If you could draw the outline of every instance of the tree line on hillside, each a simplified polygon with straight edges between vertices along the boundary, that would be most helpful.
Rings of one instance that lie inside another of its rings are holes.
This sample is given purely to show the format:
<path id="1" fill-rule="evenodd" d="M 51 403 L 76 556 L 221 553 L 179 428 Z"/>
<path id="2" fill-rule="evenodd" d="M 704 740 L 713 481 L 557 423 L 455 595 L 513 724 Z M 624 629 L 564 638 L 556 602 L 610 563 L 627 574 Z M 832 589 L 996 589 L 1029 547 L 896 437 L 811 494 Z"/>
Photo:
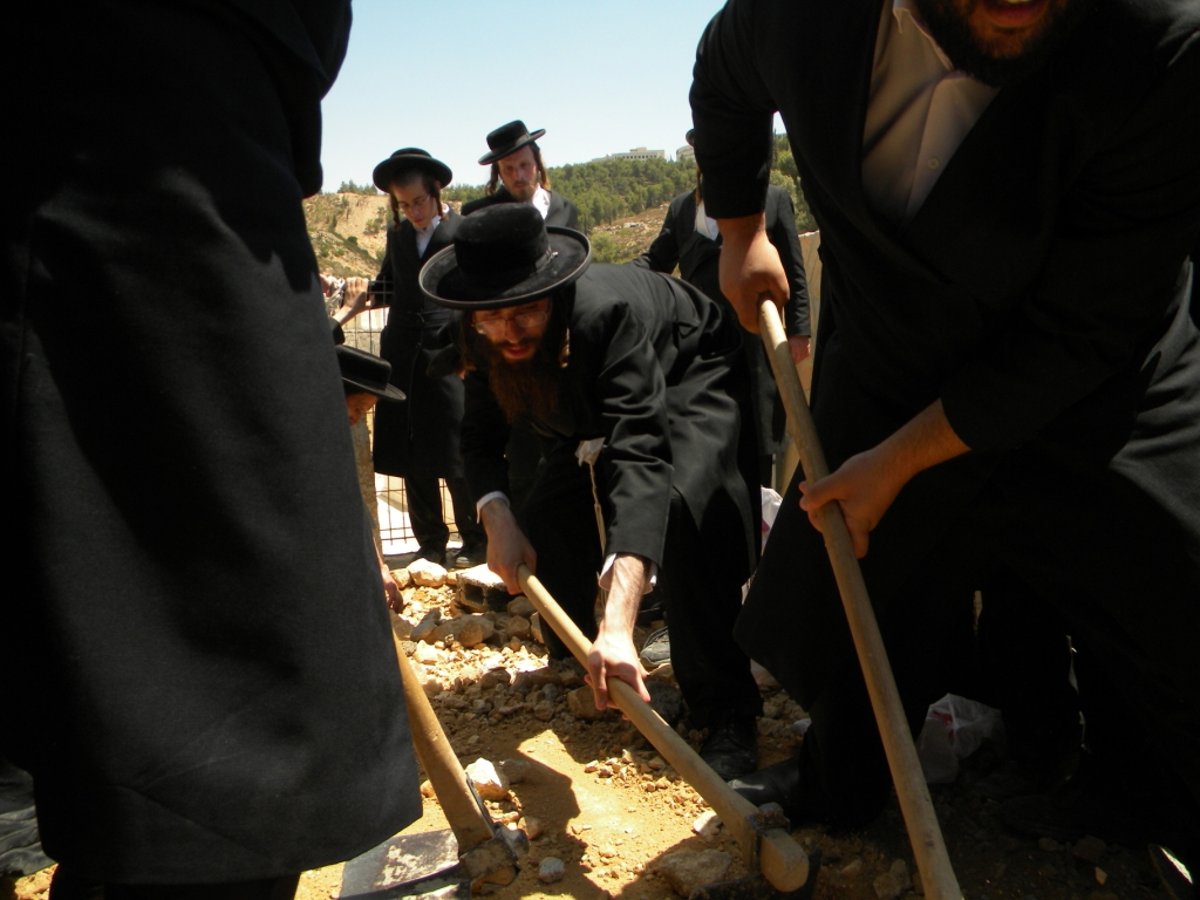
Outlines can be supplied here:
<path id="1" fill-rule="evenodd" d="M 548 167 L 547 173 L 553 190 L 574 202 L 580 212 L 580 227 L 588 233 L 593 227 L 669 203 L 678 194 L 695 188 L 697 168 L 690 162 L 674 162 L 663 159 L 636 160 L 622 159 L 607 159 L 590 162 Z M 797 225 L 801 232 L 816 229 L 801 190 L 799 173 L 785 135 L 775 135 L 775 155 L 769 180 L 789 192 L 795 205 Z M 483 196 L 485 188 L 480 186 L 451 186 L 444 191 L 444 197 L 459 204 Z M 351 182 L 342 182 L 338 193 L 376 194 L 374 185 L 361 185 Z"/>

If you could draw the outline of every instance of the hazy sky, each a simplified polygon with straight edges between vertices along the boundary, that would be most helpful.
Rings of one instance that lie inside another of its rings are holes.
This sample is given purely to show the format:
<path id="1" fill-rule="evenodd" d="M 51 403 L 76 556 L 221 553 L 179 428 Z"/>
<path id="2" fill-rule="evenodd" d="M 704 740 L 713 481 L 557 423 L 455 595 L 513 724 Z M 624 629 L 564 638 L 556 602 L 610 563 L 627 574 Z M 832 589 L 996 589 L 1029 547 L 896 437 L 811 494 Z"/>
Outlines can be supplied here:
<path id="1" fill-rule="evenodd" d="M 354 21 L 347 57 L 338 79 L 324 101 L 323 190 L 334 191 L 344 181 L 369 184 L 374 164 L 406 145 L 423 148 L 452 167 L 455 185 L 484 184 L 489 170 L 477 161 L 487 151 L 486 134 L 503 123 L 521 118 L 530 130 L 547 129 L 539 142 L 547 167 L 579 162 L 640 146 L 664 150 L 671 160 L 691 123 L 687 98 L 696 44 L 705 25 L 723 0 L 560 0 L 554 3 L 498 3 L 479 0 L 353 0 Z"/>

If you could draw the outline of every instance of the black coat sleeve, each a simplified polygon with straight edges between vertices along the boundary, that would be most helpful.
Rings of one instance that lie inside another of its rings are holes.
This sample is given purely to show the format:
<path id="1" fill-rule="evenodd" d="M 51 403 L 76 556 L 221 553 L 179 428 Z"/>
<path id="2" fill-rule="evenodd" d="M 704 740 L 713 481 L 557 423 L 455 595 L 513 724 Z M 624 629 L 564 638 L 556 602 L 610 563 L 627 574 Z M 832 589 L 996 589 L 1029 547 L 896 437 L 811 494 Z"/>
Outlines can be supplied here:
<path id="1" fill-rule="evenodd" d="M 791 197 L 782 188 L 771 186 L 768 196 L 768 237 L 778 252 L 787 276 L 790 290 L 788 300 L 784 307 L 785 331 L 790 336 L 811 336 L 809 304 L 806 276 Z"/>

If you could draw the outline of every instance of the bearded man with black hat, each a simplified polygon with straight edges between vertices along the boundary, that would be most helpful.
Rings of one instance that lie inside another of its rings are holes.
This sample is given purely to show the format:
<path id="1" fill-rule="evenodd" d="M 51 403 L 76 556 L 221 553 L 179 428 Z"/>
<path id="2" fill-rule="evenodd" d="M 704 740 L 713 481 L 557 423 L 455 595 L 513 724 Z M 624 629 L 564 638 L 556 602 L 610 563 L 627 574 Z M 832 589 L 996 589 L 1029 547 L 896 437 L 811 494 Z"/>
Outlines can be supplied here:
<path id="1" fill-rule="evenodd" d="M 486 136 L 489 151 L 478 160 L 481 165 L 490 165 L 491 169 L 485 196 L 465 204 L 461 209 L 464 216 L 498 203 L 515 202 L 531 204 L 540 212 L 547 225 L 578 228 L 578 209 L 572 202 L 550 190 L 550 183 L 537 141 L 545 133 L 545 129 L 538 129 L 530 133 L 522 120 L 514 120 L 495 129 Z"/>
<path id="2" fill-rule="evenodd" d="M 745 583 L 757 556 L 758 517 L 752 442 L 743 442 L 740 418 L 749 388 L 738 326 L 716 303 L 685 282 L 632 266 L 590 265 L 590 246 L 582 233 L 546 225 L 527 204 L 501 204 L 463 219 L 452 246 L 428 261 L 420 285 L 435 301 L 460 311 L 467 394 L 461 442 L 468 481 L 488 535 L 488 564 L 516 594 L 518 565 L 527 564 L 594 644 L 587 665 L 598 709 L 608 706 L 607 679 L 620 678 L 649 700 L 632 634 L 640 598 L 657 581 L 672 621 L 672 663 L 694 726 L 709 729 L 700 755 L 727 779 L 754 767 L 760 698 L 747 658 L 730 639 Z M 546 458 L 519 521 L 506 501 L 509 488 L 504 451 L 511 420 L 524 416 L 545 440 Z M 606 596 L 597 622 L 597 575 Z M 552 655 L 564 655 L 560 642 L 547 635 Z"/>

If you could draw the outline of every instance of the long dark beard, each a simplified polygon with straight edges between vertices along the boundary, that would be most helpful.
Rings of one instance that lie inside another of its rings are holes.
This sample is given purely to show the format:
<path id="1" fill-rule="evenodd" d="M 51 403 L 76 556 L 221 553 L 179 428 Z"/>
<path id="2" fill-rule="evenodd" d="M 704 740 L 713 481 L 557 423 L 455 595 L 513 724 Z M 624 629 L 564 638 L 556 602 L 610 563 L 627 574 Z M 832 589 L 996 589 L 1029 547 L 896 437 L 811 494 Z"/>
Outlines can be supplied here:
<path id="1" fill-rule="evenodd" d="M 915 0 L 917 8 L 930 33 L 955 66 L 988 85 L 998 88 L 1021 79 L 1043 66 L 1069 37 L 1089 6 L 1088 0 L 1072 0 L 1063 8 L 1046 10 L 1050 19 L 1040 33 L 1031 39 L 1020 55 L 1009 58 L 994 58 L 979 44 L 962 15 L 954 11 L 951 0 Z"/>
<path id="2" fill-rule="evenodd" d="M 553 417 L 559 408 L 565 376 L 564 366 L 569 352 L 569 340 L 564 330 L 548 328 L 540 340 L 533 356 L 528 360 L 515 363 L 505 359 L 498 346 L 480 335 L 471 332 L 467 334 L 468 351 L 474 359 L 482 360 L 491 391 L 510 424 L 521 418 L 546 421 Z"/>

